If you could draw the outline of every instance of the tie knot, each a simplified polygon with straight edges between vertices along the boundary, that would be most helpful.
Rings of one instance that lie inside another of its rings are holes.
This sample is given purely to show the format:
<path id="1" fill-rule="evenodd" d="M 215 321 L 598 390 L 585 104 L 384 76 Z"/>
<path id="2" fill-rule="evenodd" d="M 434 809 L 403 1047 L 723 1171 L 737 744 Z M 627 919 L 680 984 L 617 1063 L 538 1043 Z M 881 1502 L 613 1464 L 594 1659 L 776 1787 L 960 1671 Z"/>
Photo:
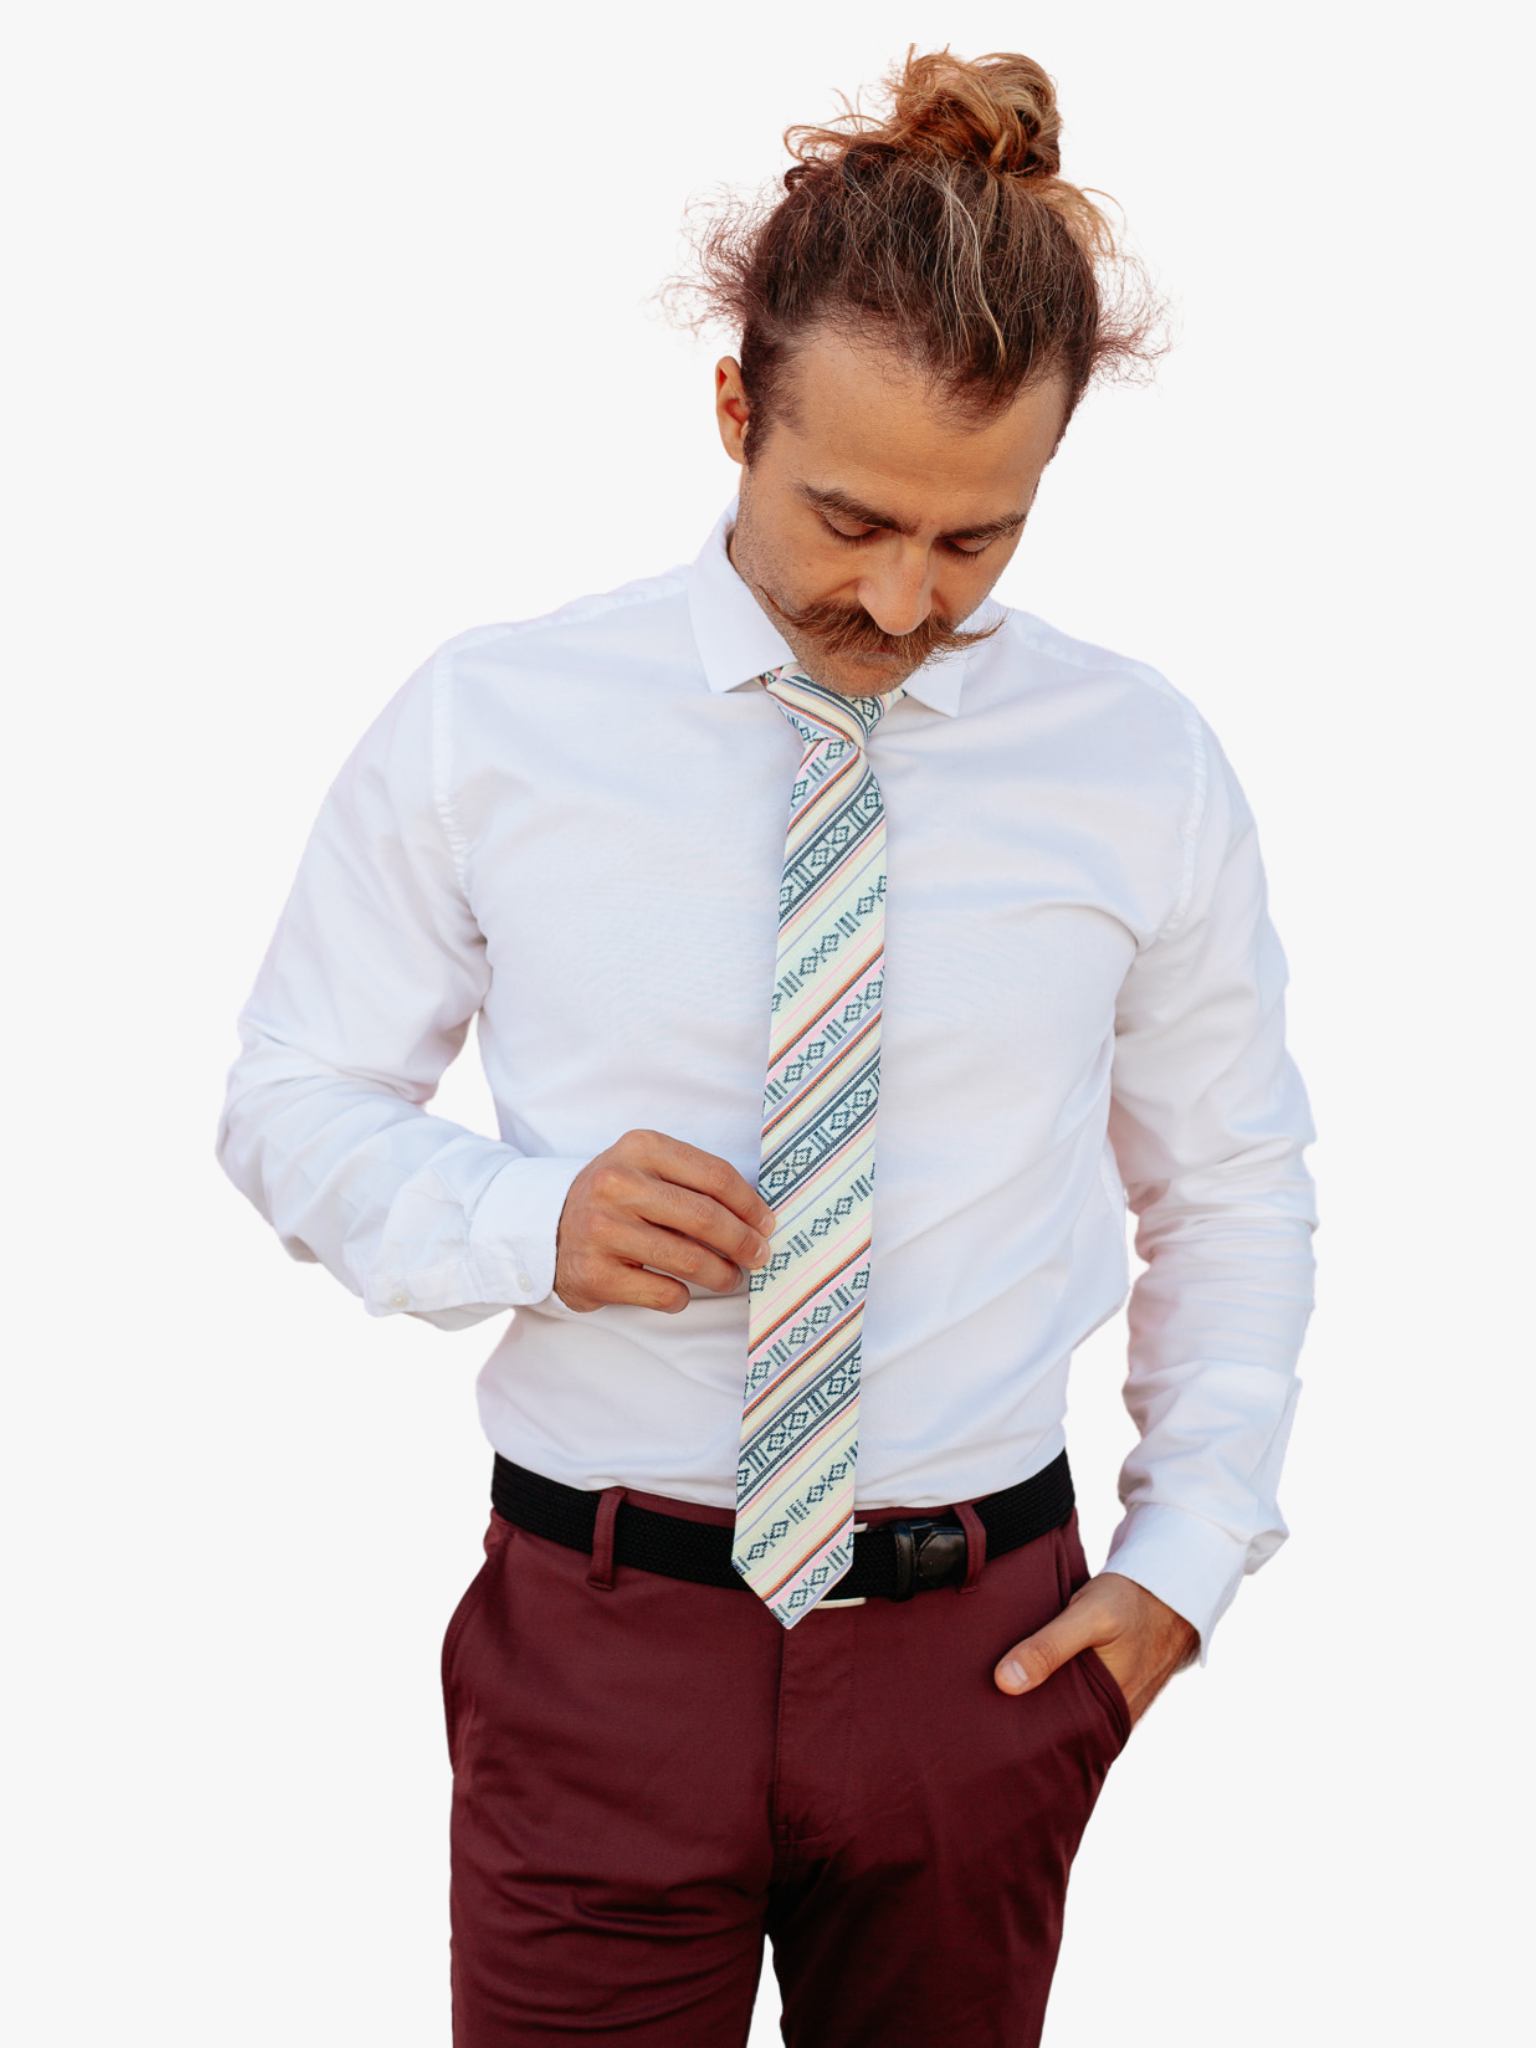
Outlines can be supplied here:
<path id="1" fill-rule="evenodd" d="M 861 748 L 887 710 L 905 694 L 901 685 L 884 695 L 851 696 L 823 687 L 798 668 L 788 666 L 763 673 L 761 680 L 809 747 L 832 737 L 839 738 Z"/>

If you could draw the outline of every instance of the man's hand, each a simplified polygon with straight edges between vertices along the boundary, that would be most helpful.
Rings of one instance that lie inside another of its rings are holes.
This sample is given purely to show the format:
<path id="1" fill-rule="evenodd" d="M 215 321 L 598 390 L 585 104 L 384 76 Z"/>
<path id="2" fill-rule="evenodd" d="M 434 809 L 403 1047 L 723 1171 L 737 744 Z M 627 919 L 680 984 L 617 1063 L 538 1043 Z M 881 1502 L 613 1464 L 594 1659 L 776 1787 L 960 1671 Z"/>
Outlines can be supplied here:
<path id="1" fill-rule="evenodd" d="M 994 1681 L 1003 1692 L 1017 1695 L 1044 1681 L 1051 1673 L 1087 1647 L 1096 1650 L 1124 1693 L 1134 1725 L 1169 1679 L 1196 1656 L 1200 1639 L 1191 1624 L 1139 1584 L 1119 1574 L 1105 1571 L 1082 1586 L 1059 1616 L 1009 1651 L 994 1670 Z"/>
<path id="2" fill-rule="evenodd" d="M 742 1274 L 766 1263 L 775 1217 L 748 1182 L 724 1160 L 654 1131 L 630 1131 L 583 1169 L 570 1188 L 558 1226 L 554 1291 L 568 1307 L 583 1312 L 617 1302 L 675 1313 L 687 1306 L 689 1281 L 716 1294 L 733 1291 Z"/>

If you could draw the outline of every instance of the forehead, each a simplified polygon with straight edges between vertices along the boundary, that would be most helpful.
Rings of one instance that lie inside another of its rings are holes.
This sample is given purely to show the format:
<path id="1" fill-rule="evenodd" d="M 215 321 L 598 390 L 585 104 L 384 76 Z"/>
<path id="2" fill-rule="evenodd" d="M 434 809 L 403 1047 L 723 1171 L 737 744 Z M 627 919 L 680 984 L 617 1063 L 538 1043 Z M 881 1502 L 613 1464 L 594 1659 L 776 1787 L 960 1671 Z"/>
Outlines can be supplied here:
<path id="1" fill-rule="evenodd" d="M 798 349 L 788 369 L 786 399 L 764 447 L 764 458 L 790 484 L 840 492 L 919 520 L 944 525 L 1003 517 L 1025 510 L 1060 435 L 1065 391 L 1054 379 L 1024 390 L 1002 409 L 983 415 L 958 411 L 918 367 L 876 347 L 832 332 L 815 332 Z"/>

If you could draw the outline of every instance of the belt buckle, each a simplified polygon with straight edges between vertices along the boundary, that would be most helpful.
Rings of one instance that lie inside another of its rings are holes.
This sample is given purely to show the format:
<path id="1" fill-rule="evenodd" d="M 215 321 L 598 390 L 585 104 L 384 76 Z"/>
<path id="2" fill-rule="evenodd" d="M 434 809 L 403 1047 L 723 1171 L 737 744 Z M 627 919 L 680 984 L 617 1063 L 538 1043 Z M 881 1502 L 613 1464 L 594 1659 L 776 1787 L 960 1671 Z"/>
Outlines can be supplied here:
<path id="1" fill-rule="evenodd" d="M 895 1546 L 896 1586 L 890 1598 L 898 1603 L 912 1598 L 918 1590 L 928 1590 L 959 1582 L 964 1576 L 968 1547 L 965 1529 L 958 1523 L 913 1519 L 889 1523 Z"/>

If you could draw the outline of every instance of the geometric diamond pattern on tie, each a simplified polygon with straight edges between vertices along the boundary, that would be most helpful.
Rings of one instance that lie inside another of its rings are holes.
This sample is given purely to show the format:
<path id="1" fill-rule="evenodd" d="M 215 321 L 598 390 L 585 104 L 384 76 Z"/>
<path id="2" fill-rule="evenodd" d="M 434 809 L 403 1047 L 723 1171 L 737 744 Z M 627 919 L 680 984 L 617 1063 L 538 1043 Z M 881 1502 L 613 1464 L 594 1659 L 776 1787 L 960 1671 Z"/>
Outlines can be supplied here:
<path id="1" fill-rule="evenodd" d="M 802 740 L 803 754 L 792 789 L 780 898 L 780 922 L 764 1106 L 759 1190 L 777 1216 L 767 1264 L 752 1276 L 733 1564 L 784 1627 L 792 1627 L 832 1588 L 851 1562 L 863 1308 L 868 1283 L 883 970 L 885 827 L 880 793 L 864 744 L 901 689 L 880 697 L 846 698 L 789 666 L 761 677 Z"/>

